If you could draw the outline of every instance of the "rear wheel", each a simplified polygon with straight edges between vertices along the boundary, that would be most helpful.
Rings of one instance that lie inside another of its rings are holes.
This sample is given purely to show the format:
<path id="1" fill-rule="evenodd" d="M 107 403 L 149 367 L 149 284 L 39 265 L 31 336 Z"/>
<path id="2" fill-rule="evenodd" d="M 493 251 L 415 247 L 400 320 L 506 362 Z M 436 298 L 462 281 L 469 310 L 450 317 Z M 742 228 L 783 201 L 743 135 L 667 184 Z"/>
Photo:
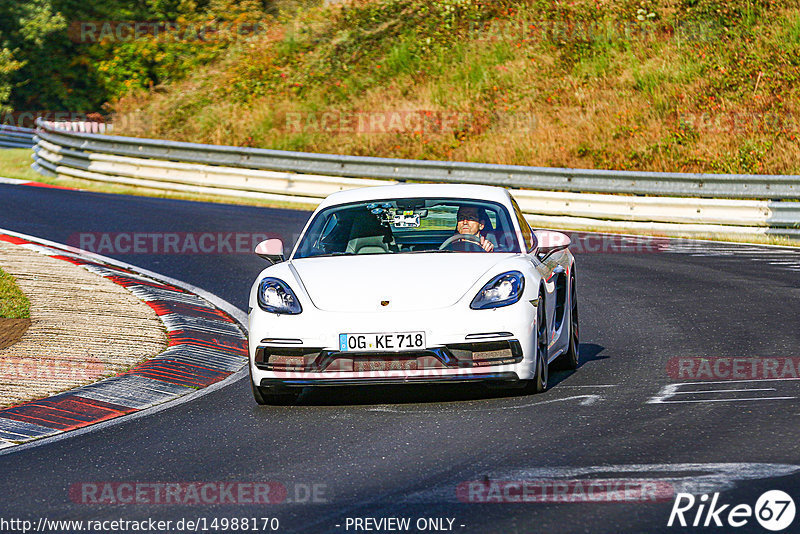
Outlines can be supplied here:
<path id="1" fill-rule="evenodd" d="M 570 277 L 570 334 L 568 351 L 563 356 L 559 358 L 559 368 L 567 370 L 573 370 L 577 368 L 579 364 L 579 318 L 578 311 L 577 292 L 574 275 Z"/>
<path id="2" fill-rule="evenodd" d="M 548 341 L 546 315 L 544 297 L 540 293 L 537 309 L 537 325 L 536 348 L 536 372 L 532 385 L 535 393 L 540 393 L 547 389 L 549 375 L 548 362 Z"/>

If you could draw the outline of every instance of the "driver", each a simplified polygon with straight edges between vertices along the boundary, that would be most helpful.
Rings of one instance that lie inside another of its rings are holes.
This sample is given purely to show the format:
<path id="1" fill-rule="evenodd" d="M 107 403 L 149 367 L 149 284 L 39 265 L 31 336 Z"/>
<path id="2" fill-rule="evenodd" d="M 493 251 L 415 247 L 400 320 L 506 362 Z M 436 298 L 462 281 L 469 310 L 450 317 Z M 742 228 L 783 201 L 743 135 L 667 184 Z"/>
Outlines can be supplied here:
<path id="1" fill-rule="evenodd" d="M 480 237 L 480 246 L 486 251 L 491 253 L 494 249 L 494 245 L 482 232 L 486 226 L 487 219 L 485 212 L 476 207 L 470 206 L 462 206 L 458 208 L 456 231 L 459 234 L 466 234 L 475 235 Z"/>

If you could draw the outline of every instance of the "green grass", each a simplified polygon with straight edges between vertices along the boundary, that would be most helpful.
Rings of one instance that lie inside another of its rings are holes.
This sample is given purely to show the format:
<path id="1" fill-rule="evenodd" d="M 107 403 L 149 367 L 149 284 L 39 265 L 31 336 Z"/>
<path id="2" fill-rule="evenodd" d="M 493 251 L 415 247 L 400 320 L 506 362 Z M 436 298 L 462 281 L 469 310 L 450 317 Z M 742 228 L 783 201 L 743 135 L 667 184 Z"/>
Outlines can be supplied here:
<path id="1" fill-rule="evenodd" d="M 0 177 L 10 178 L 33 181 L 40 181 L 40 175 L 29 167 L 33 161 L 31 157 L 32 151 L 28 149 L 0 149 Z"/>
<path id="2" fill-rule="evenodd" d="M 800 114 L 800 4 L 765 0 L 685 0 L 602 2 L 579 0 L 573 2 L 490 0 L 353 0 L 345 9 L 304 3 L 304 9 L 278 17 L 285 30 L 268 39 L 244 42 L 223 52 L 217 60 L 195 69 L 187 78 L 112 102 L 116 112 L 141 118 L 117 133 L 198 142 L 329 153 L 544 166 L 660 171 L 800 174 L 800 125 L 793 118 Z M 474 118 L 465 128 L 423 132 L 379 133 L 287 131 L 285 117 L 291 112 L 393 112 L 406 110 L 463 113 Z M 536 118 L 537 129 L 521 132 L 507 117 L 522 112 Z M 704 126 L 688 135 L 680 122 L 688 115 Z M 772 113 L 787 118 L 781 123 L 762 119 Z"/>
<path id="3" fill-rule="evenodd" d="M 23 179 L 63 187 L 104 193 L 121 194 L 194 201 L 270 207 L 311 211 L 316 207 L 310 204 L 283 202 L 275 200 L 266 200 L 247 197 L 245 192 L 242 196 L 227 196 L 164 190 L 80 179 L 61 176 L 56 178 L 41 175 L 30 169 L 29 164 L 30 151 L 26 149 L 16 149 L 12 150 L 0 150 L 0 176 L 11 178 Z M 15 151 L 19 154 L 8 154 Z"/>
<path id="4" fill-rule="evenodd" d="M 13 276 L 0 269 L 0 318 L 22 319 L 30 317 L 30 302 L 17 285 Z"/>

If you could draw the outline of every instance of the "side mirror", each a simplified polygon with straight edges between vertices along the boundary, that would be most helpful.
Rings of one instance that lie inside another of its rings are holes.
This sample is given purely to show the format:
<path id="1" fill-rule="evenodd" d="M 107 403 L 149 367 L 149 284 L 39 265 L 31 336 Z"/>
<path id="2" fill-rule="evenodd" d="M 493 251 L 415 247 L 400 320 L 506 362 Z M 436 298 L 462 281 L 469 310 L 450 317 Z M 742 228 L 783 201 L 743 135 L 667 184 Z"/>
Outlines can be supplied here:
<path id="1" fill-rule="evenodd" d="M 543 260 L 552 254 L 559 251 L 567 249 L 571 245 L 571 240 L 569 236 L 560 232 L 545 230 L 536 230 L 534 233 L 538 242 L 537 254 L 540 259 Z"/>
<path id="2" fill-rule="evenodd" d="M 254 250 L 255 254 L 264 259 L 274 264 L 281 262 L 285 260 L 283 253 L 283 242 L 279 239 L 269 239 L 259 243 Z"/>

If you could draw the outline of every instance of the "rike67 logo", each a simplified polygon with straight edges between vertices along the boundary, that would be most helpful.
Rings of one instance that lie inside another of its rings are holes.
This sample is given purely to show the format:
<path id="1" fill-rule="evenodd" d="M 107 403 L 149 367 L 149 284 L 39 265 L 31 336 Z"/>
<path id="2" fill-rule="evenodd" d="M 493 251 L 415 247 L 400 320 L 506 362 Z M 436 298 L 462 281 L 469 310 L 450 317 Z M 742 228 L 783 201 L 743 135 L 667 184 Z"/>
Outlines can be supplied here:
<path id="1" fill-rule="evenodd" d="M 736 528 L 741 527 L 749 523 L 753 517 L 765 529 L 776 532 L 785 530 L 791 525 L 795 517 L 796 510 L 794 500 L 786 493 L 779 490 L 770 490 L 760 496 L 753 507 L 748 504 L 739 504 L 735 505 L 719 503 L 720 493 L 715 493 L 710 497 L 706 494 L 701 495 L 699 499 L 688 493 L 678 493 L 668 520 L 667 526 L 720 527 L 726 526 Z"/>

